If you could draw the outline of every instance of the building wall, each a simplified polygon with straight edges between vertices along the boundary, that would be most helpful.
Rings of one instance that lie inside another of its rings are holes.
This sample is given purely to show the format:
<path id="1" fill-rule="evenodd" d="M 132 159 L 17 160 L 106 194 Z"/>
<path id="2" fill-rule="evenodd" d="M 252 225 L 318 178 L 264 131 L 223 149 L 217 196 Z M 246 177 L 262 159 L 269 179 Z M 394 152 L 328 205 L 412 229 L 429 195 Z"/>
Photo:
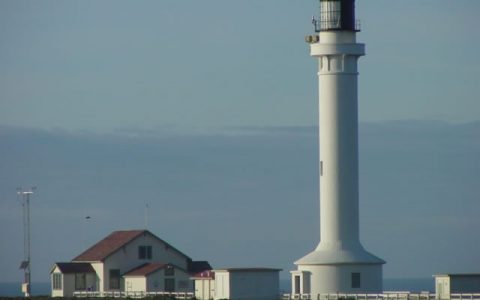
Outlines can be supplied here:
<path id="1" fill-rule="evenodd" d="M 55 268 L 50 275 L 51 289 L 52 293 L 51 294 L 52 297 L 64 297 L 64 290 L 63 292 L 64 280 L 63 275 L 58 268 L 59 267 L 55 267 Z M 60 274 L 62 275 L 61 279 L 62 283 L 62 289 L 60 290 L 54 290 L 53 287 L 53 274 L 57 273 L 55 274 Z"/>
<path id="2" fill-rule="evenodd" d="M 258 272 L 232 272 L 230 276 L 230 299 L 259 299 L 263 300 L 272 299 L 270 300 L 278 299 L 279 291 L 279 275 L 278 271 L 269 272 L 263 271 Z"/>
<path id="3" fill-rule="evenodd" d="M 182 270 L 176 268 L 175 271 L 175 291 L 178 292 L 193 292 L 194 290 L 194 283 L 190 278 L 190 274 Z"/>
<path id="4" fill-rule="evenodd" d="M 52 297 L 72 297 L 74 292 L 76 291 L 75 286 L 75 274 L 63 274 L 57 266 L 53 271 L 50 276 L 51 282 Z M 97 291 L 96 278 L 97 280 L 96 274 L 90 273 L 86 273 L 86 286 L 85 290 Z M 61 274 L 62 276 L 62 290 L 53 290 L 53 274 Z"/>
<path id="5" fill-rule="evenodd" d="M 450 298 L 450 280 L 449 276 L 437 276 L 436 278 L 435 276 L 435 281 L 436 297 L 440 299 L 446 299 Z"/>
<path id="6" fill-rule="evenodd" d="M 125 292 L 147 292 L 147 281 L 145 277 L 138 277 L 134 276 L 136 277 L 126 277 L 124 278 L 125 282 Z"/>
<path id="7" fill-rule="evenodd" d="M 472 276 L 474 275 L 471 275 L 467 276 L 451 276 L 450 279 L 450 293 L 480 293 L 480 275 Z"/>
<path id="8" fill-rule="evenodd" d="M 109 277 L 110 269 L 119 269 L 121 274 L 122 274 L 144 263 L 154 262 L 171 263 L 186 270 L 188 266 L 188 259 L 177 251 L 168 246 L 154 237 L 150 234 L 147 233 L 138 237 L 112 255 L 106 258 L 104 262 L 102 283 L 103 290 L 108 291 L 109 289 Z M 152 246 L 152 259 L 138 259 L 138 246 Z M 125 283 L 121 280 L 121 289 Z"/>
<path id="9" fill-rule="evenodd" d="M 193 292 L 193 281 L 190 280 L 190 275 L 186 272 L 179 268 L 175 268 L 173 276 L 165 276 L 165 269 L 160 269 L 155 272 L 148 275 L 147 280 L 147 289 L 149 292 L 154 291 L 165 291 L 165 278 L 173 278 L 175 281 L 175 292 Z"/>
<path id="10" fill-rule="evenodd" d="M 215 289 L 214 298 L 215 300 L 220 299 L 230 299 L 230 275 L 228 271 L 215 271 Z"/>
<path id="11" fill-rule="evenodd" d="M 147 290 L 150 292 L 160 291 L 164 291 L 165 289 L 165 283 L 164 285 L 165 278 L 164 273 L 164 269 L 162 269 L 150 274 L 147 278 Z"/>
<path id="12" fill-rule="evenodd" d="M 63 297 L 72 297 L 75 290 L 75 275 L 73 274 L 63 274 Z"/>
<path id="13" fill-rule="evenodd" d="M 379 293 L 383 291 L 382 284 L 382 265 L 376 264 L 352 264 L 350 265 L 298 265 L 299 271 L 306 271 L 310 273 L 310 286 L 311 294 L 314 296 L 318 294 L 333 293 Z M 352 273 L 360 273 L 360 288 L 352 288 Z"/>
<path id="14" fill-rule="evenodd" d="M 274 300 L 278 299 L 279 293 L 279 271 L 243 271 L 221 272 L 215 271 L 215 299 L 249 300 Z"/>
<path id="15" fill-rule="evenodd" d="M 101 262 L 97 262 L 95 263 L 91 263 L 91 265 L 95 271 L 96 272 L 95 281 L 95 286 L 97 291 L 103 292 L 104 290 L 104 264 Z"/>
<path id="16" fill-rule="evenodd" d="M 215 288 L 215 280 L 213 279 L 207 279 L 203 278 L 201 279 L 195 279 L 195 298 L 201 300 L 207 300 L 212 299 L 214 298 Z"/>
<path id="17" fill-rule="evenodd" d="M 152 292 L 165 291 L 165 278 L 171 278 L 175 280 L 175 292 L 193 292 L 193 283 L 190 279 L 190 275 L 181 269 L 175 268 L 174 275 L 172 276 L 165 276 L 165 269 L 160 269 L 156 271 L 145 276 L 124 276 L 124 283 L 125 291 L 132 292 Z"/>
<path id="18" fill-rule="evenodd" d="M 310 294 L 310 272 L 304 271 L 294 270 L 296 271 L 291 271 L 291 288 L 292 294 Z M 300 278 L 299 279 L 297 283 L 297 281 L 296 277 Z"/>

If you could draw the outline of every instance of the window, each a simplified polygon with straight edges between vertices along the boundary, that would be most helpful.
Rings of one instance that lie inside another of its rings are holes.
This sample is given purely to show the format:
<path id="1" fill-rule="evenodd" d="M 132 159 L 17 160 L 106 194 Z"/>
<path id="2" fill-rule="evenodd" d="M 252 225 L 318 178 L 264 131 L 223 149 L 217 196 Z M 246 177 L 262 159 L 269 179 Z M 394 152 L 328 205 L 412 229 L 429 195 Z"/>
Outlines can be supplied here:
<path id="1" fill-rule="evenodd" d="M 296 294 L 300 294 L 300 277 L 301 276 L 297 275 L 295 276 L 294 277 L 294 293 Z"/>
<path id="2" fill-rule="evenodd" d="M 110 269 L 109 272 L 109 288 L 112 289 L 120 289 L 120 270 L 118 269 Z"/>
<path id="3" fill-rule="evenodd" d="M 86 274 L 84 273 L 76 273 L 75 276 L 75 290 L 86 290 Z"/>
<path id="4" fill-rule="evenodd" d="M 360 288 L 361 284 L 361 280 L 360 273 L 351 273 L 351 287 L 354 288 Z"/>
<path id="5" fill-rule="evenodd" d="M 152 246 L 139 246 L 138 251 L 138 258 L 141 259 L 152 259 Z"/>
<path id="6" fill-rule="evenodd" d="M 174 268 L 174 267 L 169 265 L 165 268 L 165 272 L 164 275 L 167 276 L 173 276 L 175 275 Z"/>
<path id="7" fill-rule="evenodd" d="M 53 290 L 62 290 L 62 274 L 58 273 L 53 273 L 53 284 L 52 286 Z"/>
<path id="8" fill-rule="evenodd" d="M 165 284 L 165 291 L 168 292 L 175 292 L 175 279 L 171 278 L 166 278 L 164 282 Z"/>

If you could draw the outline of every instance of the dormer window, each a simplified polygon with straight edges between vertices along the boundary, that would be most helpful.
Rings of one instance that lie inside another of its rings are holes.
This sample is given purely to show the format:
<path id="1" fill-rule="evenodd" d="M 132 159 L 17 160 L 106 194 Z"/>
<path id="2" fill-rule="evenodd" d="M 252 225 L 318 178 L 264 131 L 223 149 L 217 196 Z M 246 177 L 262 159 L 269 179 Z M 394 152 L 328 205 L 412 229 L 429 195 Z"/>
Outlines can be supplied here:
<path id="1" fill-rule="evenodd" d="M 139 246 L 138 249 L 138 258 L 142 260 L 148 260 L 152 259 L 152 246 Z"/>

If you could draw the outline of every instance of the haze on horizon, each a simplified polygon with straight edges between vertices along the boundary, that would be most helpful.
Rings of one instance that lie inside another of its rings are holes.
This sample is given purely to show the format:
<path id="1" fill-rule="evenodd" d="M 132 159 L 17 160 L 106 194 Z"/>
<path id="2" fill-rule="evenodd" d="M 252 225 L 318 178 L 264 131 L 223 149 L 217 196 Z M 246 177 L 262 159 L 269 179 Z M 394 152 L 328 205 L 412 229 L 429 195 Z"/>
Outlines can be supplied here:
<path id="1" fill-rule="evenodd" d="M 149 229 L 193 258 L 209 260 L 214 267 L 263 265 L 283 268 L 286 278 L 294 260 L 312 249 L 318 241 L 317 99 L 316 66 L 302 37 L 312 32 L 310 17 L 318 11 L 318 1 L 254 0 L 238 1 L 79 1 L 75 2 L 6 0 L 0 2 L 0 195 L 0 237 L 9 242 L 0 244 L 0 281 L 20 281 L 23 273 L 17 267 L 22 258 L 21 208 L 14 195 L 18 186 L 39 186 L 32 202 L 33 244 L 33 281 L 47 281 L 52 262 L 68 260 L 114 230 L 143 228 L 145 203 L 149 204 Z M 359 41 L 366 43 L 367 54 L 359 63 L 361 239 L 366 248 L 388 261 L 384 269 L 385 277 L 426 277 L 439 272 L 479 272 L 473 266 L 480 254 L 478 185 L 480 142 L 478 80 L 480 40 L 475 39 L 479 21 L 480 2 L 436 0 L 391 2 L 378 0 L 357 1 L 357 17 L 363 21 Z"/>

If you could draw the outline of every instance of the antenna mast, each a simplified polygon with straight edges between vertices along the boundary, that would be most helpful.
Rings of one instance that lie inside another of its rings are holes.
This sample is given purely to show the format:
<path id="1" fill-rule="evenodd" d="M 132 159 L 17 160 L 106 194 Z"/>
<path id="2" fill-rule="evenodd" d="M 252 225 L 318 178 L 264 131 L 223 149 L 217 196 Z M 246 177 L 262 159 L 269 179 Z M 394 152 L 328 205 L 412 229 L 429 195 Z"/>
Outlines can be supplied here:
<path id="1" fill-rule="evenodd" d="M 144 214 L 145 220 L 145 228 L 147 231 L 148 227 L 148 214 L 149 204 L 147 203 L 145 203 L 145 210 L 144 212 L 145 216 Z"/>
<path id="2" fill-rule="evenodd" d="M 28 190 L 24 190 L 21 188 L 17 188 L 17 194 L 21 199 L 23 214 L 23 222 L 24 244 L 24 259 L 21 263 L 20 268 L 24 270 L 24 280 L 22 284 L 22 291 L 25 295 L 25 297 L 31 297 L 31 260 L 30 233 L 30 197 L 33 193 L 36 188 L 37 187 L 33 187 Z"/>

